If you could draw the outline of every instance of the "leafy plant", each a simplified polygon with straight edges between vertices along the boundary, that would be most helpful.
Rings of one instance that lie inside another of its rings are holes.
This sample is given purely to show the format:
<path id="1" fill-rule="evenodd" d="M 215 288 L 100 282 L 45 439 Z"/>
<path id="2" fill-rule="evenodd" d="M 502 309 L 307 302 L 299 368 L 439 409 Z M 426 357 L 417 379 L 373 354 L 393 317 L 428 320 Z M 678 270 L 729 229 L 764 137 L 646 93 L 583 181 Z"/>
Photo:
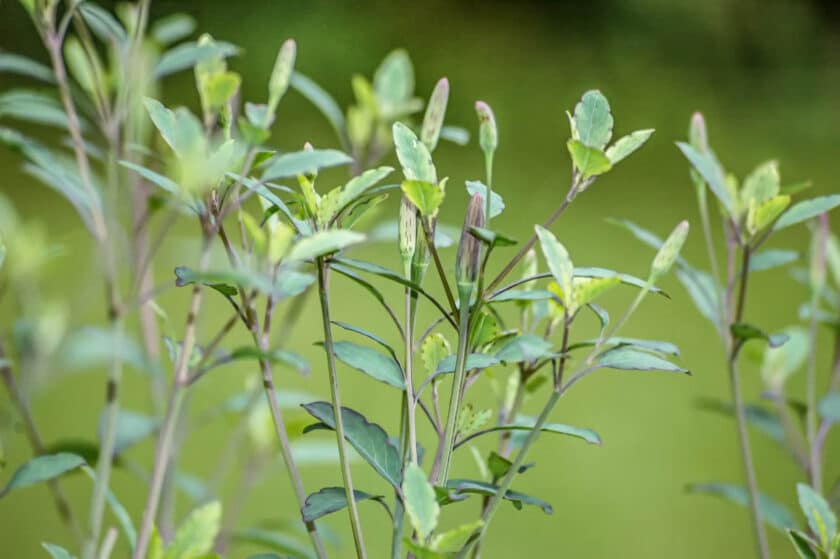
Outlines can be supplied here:
<path id="1" fill-rule="evenodd" d="M 683 277 L 687 264 L 678 256 L 689 231 L 685 220 L 673 229 L 641 277 L 602 268 L 576 266 L 569 250 L 549 229 L 576 199 L 652 137 L 653 130 L 638 130 L 613 141 L 614 120 L 607 98 L 596 89 L 585 93 L 569 115 L 572 180 L 552 214 L 520 243 L 494 228 L 493 220 L 510 206 L 497 191 L 492 172 L 501 137 L 490 104 L 477 101 L 478 145 L 484 156 L 483 178 L 452 186 L 434 159 L 441 138 L 465 145 L 468 133 L 445 123 L 450 83 L 441 78 L 425 103 L 416 93 L 412 63 L 404 50 L 390 52 L 371 78 L 353 77 L 354 104 L 345 111 L 319 86 L 295 70 L 296 44 L 288 39 L 280 47 L 261 102 L 241 102 L 241 77 L 230 68 L 238 47 L 206 35 L 190 41 L 195 25 L 188 15 L 173 15 L 150 24 L 148 0 L 119 6 L 115 16 L 91 2 L 22 1 L 50 57 L 50 68 L 12 54 L 0 54 L 0 67 L 48 84 L 49 92 L 17 90 L 2 94 L 0 114 L 54 128 L 57 137 L 44 144 L 10 128 L 0 129 L 1 141 L 22 155 L 26 170 L 73 205 L 98 252 L 108 311 L 103 325 L 69 331 L 65 305 L 41 300 L 38 278 L 54 254 L 38 224 L 21 219 L 5 199 L 0 206 L 5 277 L 21 307 L 8 345 L 0 346 L 0 371 L 29 438 L 34 457 L 14 473 L 0 495 L 47 481 L 62 519 L 75 530 L 83 559 L 130 553 L 134 559 L 216 557 L 242 541 L 295 557 L 327 557 L 329 542 L 318 520 L 346 508 L 356 557 L 368 557 L 360 503 L 382 504 L 391 522 L 392 557 L 476 557 L 503 501 L 552 512 L 552 504 L 512 489 L 518 475 L 535 466 L 525 460 L 541 434 L 563 435 L 600 446 L 597 432 L 551 421 L 556 405 L 579 382 L 599 370 L 685 372 L 673 343 L 624 336 L 625 325 L 649 294 L 664 294 L 656 284 L 676 265 Z M 291 527 L 280 531 L 240 526 L 236 505 L 223 515 L 218 488 L 234 465 L 223 456 L 212 478 L 199 480 L 180 469 L 178 457 L 191 432 L 221 415 L 235 415 L 239 423 L 223 455 L 243 454 L 242 494 L 273 466 L 270 455 L 278 448 L 297 501 L 281 513 Z M 109 367 L 98 441 L 44 443 L 30 408 L 31 388 L 54 364 L 85 369 Z M 732 248 L 757 240 L 763 231 L 800 222 L 826 209 L 826 202 L 793 207 L 778 218 L 788 200 L 772 186 L 772 169 L 755 178 L 740 206 L 713 158 L 701 148 L 687 152 L 728 212 L 742 207 Z M 292 89 L 310 100 L 336 129 L 338 147 L 280 151 L 271 147 L 278 106 Z M 185 292 L 188 308 L 182 327 L 162 305 L 152 277 L 162 246 L 175 223 L 192 225 L 195 239 L 166 283 Z M 371 237 L 366 220 L 392 196 L 399 197 L 396 243 L 403 267 L 396 271 L 350 255 Z M 152 469 L 133 465 L 149 485 L 138 527 L 111 489 L 112 468 L 125 466 L 130 447 L 155 439 Z M 391 421 L 379 424 L 362 411 L 343 406 L 339 361 L 392 389 Z M 380 332 L 334 319 L 330 281 L 339 276 L 362 288 L 388 316 Z M 313 367 L 283 344 L 309 291 L 317 291 L 325 363 Z M 258 374 L 244 381 L 245 389 L 192 421 L 192 389 L 229 363 L 249 369 L 256 363 Z M 186 69 L 195 73 L 197 112 L 158 101 L 161 79 Z M 302 372 L 327 370 L 329 399 L 276 387 L 277 365 Z M 145 372 L 154 405 L 147 413 L 121 408 L 124 369 Z M 81 469 L 95 483 L 85 522 L 66 499 L 59 477 Z M 307 458 L 340 465 L 342 485 L 306 491 L 299 470 Z M 447 256 L 441 206 L 466 201 L 466 211 L 455 254 Z M 741 309 L 720 334 L 733 346 L 732 364 L 746 338 L 777 339 L 741 322 Z M 477 518 L 452 529 L 443 528 L 448 505 L 477 496 Z M 615 322 L 596 299 L 621 287 L 635 294 Z M 350 463 L 357 455 L 382 478 L 379 488 L 356 488 Z M 195 505 L 176 530 L 175 491 L 188 493 Z M 210 297 L 230 307 L 229 319 L 216 323 L 207 317 Z M 494 403 L 481 402 L 473 388 L 485 383 L 497 391 Z M 467 472 L 467 447 L 476 459 L 474 475 L 456 479 L 452 466 Z M 485 458 L 474 442 L 493 437 L 496 449 Z M 247 345 L 228 344 L 238 325 L 249 338 Z M 527 399 L 543 401 L 537 417 L 524 414 Z M 43 544 L 52 557 L 72 557 L 63 546 Z M 417 325 L 421 306 L 436 314 L 430 324 Z M 394 302 L 381 285 L 394 284 L 404 293 Z M 332 430 L 336 443 L 327 445 L 315 436 Z M 394 153 L 400 170 L 378 164 Z M 434 436 L 422 441 L 420 423 L 428 424 Z M 390 327 L 401 342 L 398 348 L 386 341 Z M 301 440 L 296 428 L 312 416 Z M 330 186 L 343 168 L 350 176 Z M 540 271 L 537 244 L 547 271 Z M 631 226 L 636 236 L 655 237 Z M 122 238 L 132 240 L 125 255 Z"/>

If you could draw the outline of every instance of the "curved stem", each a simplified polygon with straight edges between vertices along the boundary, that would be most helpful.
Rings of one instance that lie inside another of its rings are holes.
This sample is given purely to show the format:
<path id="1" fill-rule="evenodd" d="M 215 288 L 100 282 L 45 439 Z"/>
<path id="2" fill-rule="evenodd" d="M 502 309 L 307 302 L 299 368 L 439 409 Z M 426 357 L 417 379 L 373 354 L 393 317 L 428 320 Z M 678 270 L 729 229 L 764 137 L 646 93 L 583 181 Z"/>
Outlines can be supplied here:
<path id="1" fill-rule="evenodd" d="M 357 557 L 363 559 L 366 555 L 357 504 L 354 498 L 354 491 L 351 471 L 345 436 L 339 386 L 334 351 L 334 345 L 332 333 L 332 324 L 330 316 L 328 289 L 328 266 L 322 257 L 317 259 L 319 294 L 324 334 L 324 343 L 330 380 L 331 399 L 334 413 L 336 435 L 345 493 Z"/>

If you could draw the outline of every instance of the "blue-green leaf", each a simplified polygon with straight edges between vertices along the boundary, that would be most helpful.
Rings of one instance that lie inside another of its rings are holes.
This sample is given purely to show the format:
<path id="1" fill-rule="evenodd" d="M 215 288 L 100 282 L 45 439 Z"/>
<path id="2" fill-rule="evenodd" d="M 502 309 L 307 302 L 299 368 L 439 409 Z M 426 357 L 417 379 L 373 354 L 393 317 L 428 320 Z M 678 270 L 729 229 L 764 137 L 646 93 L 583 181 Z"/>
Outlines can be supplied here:
<path id="1" fill-rule="evenodd" d="M 772 229 L 775 231 L 806 221 L 828 211 L 840 206 L 840 194 L 832 194 L 798 202 L 788 209 L 776 222 Z"/>
<path id="2" fill-rule="evenodd" d="M 54 479 L 66 473 L 79 468 L 85 464 L 85 460 L 80 456 L 69 453 L 58 453 L 58 454 L 38 456 L 30 460 L 17 469 L 0 493 L 0 498 L 12 491 Z"/>
<path id="3" fill-rule="evenodd" d="M 376 350 L 347 341 L 333 343 L 335 357 L 343 362 L 375 379 L 402 390 L 406 389 L 401 367 L 392 357 L 384 355 Z"/>
<path id="4" fill-rule="evenodd" d="M 312 149 L 286 153 L 275 158 L 268 164 L 262 176 L 263 182 L 279 178 L 294 177 L 305 174 L 314 173 L 322 169 L 352 163 L 352 158 L 344 152 L 333 149 Z"/>
<path id="5" fill-rule="evenodd" d="M 749 506 L 749 496 L 747 491 L 744 487 L 725 483 L 711 482 L 709 483 L 693 484 L 686 487 L 686 492 L 693 493 L 706 494 L 716 496 L 745 507 Z M 764 494 L 760 494 L 758 500 L 763 521 L 775 528 L 783 532 L 796 525 L 792 516 L 786 507 Z"/>

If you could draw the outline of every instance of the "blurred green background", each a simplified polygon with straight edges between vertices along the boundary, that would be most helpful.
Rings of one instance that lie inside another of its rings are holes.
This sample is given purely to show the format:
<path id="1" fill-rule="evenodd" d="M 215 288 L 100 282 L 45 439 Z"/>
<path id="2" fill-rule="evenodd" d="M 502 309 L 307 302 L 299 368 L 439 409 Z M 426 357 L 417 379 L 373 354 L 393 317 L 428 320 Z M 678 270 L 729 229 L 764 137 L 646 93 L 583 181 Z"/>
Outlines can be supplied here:
<path id="1" fill-rule="evenodd" d="M 832 1 L 778 0 L 620 0 L 581 2 L 386 2 L 178 1 L 153 1 L 153 16 L 186 10 L 197 18 L 200 30 L 240 45 L 245 51 L 231 65 L 244 76 L 244 99 L 261 100 L 277 47 L 288 36 L 298 40 L 297 67 L 331 92 L 343 107 L 352 102 L 350 79 L 355 72 L 369 75 L 391 48 L 406 47 L 415 63 L 418 96 L 426 97 L 439 76 L 448 76 L 452 87 L 447 122 L 476 130 L 473 102 L 482 98 L 494 107 L 501 135 L 494 184 L 509 206 L 496 227 L 523 240 L 560 202 L 569 182 L 566 113 L 586 89 L 599 88 L 610 98 L 618 135 L 640 128 L 657 128 L 650 143 L 581 196 L 554 228 L 578 265 L 608 267 L 644 276 L 653 252 L 604 220 L 623 216 L 663 235 L 686 216 L 696 225 L 685 252 L 690 261 L 706 266 L 686 163 L 673 142 L 684 138 L 692 111 L 705 112 L 711 141 L 726 167 L 741 177 L 767 159 L 778 158 L 784 184 L 812 179 L 814 195 L 836 191 L 840 71 L 840 11 Z M 503 506 L 485 549 L 485 557 L 748 557 L 754 544 L 746 510 L 711 498 L 684 494 L 686 483 L 713 480 L 740 483 L 742 476 L 733 422 L 696 408 L 698 397 L 729 398 L 724 359 L 710 324 L 701 319 L 677 280 L 664 282 L 674 299 L 652 298 L 630 323 L 627 335 L 674 340 L 693 376 L 602 372 L 578 386 L 558 405 L 552 420 L 596 429 L 605 441 L 601 449 L 563 438 L 542 438 L 531 458 L 539 465 L 518 479 L 514 488 L 552 502 L 554 515 Z M 0 187 L 26 216 L 43 221 L 51 239 L 66 246 L 45 280 L 46 296 L 68 300 L 72 326 L 102 323 L 101 288 L 87 235 L 67 204 L 20 172 L 16 156 L 0 149 Z M 33 392 L 34 412 L 48 442 L 68 438 L 93 440 L 103 391 L 103 371 L 69 375 L 57 369 Z M 18 558 L 43 557 L 39 541 L 71 542 L 53 513 L 47 489 L 38 486 L 0 500 L 0 556 Z M 757 275 L 747 303 L 747 318 L 771 331 L 795 322 L 804 291 L 782 270 Z M 327 122 L 299 95 L 291 92 L 281 104 L 274 138 L 280 149 L 298 148 L 305 140 L 322 147 L 337 145 Z M 482 156 L 475 142 L 465 148 L 443 143 L 435 154 L 439 173 L 451 177 L 443 221 L 459 224 L 466 201 L 463 180 L 483 178 Z M 294 518 L 292 493 L 278 463 L 243 500 L 243 525 Z M 278 385 L 327 396 L 321 351 L 311 345 L 320 338 L 317 306 L 309 299 L 303 318 L 290 334 L 291 346 L 305 354 L 315 366 L 309 379 L 287 371 L 277 374 Z M 786 453 L 757 432 L 752 436 L 761 489 L 794 508 L 797 471 Z M 194 426 L 179 452 L 184 471 L 205 477 L 215 469 L 235 420 Z M 345 403 L 395 431 L 398 402 L 392 390 L 343 367 Z M 338 277 L 333 284 L 334 315 L 394 339 L 366 294 Z M 0 0 L 0 48 L 45 59 L 31 26 L 17 2 Z M 243 365 L 216 372 L 198 387 L 189 411 L 194 419 L 245 384 L 257 372 Z M 194 265 L 195 226 L 183 223 L 172 233 L 155 271 L 158 281 L 167 281 L 175 264 Z M 371 557 L 384 557 L 390 537 L 382 511 L 365 503 L 361 507 Z M 113 487 L 138 521 L 146 489 L 137 475 L 118 468 Z M 198 106 L 190 73 L 179 74 L 164 86 L 165 103 Z M 185 316 L 186 291 L 168 290 L 161 298 L 176 337 Z M 129 409 L 149 410 L 145 379 L 128 372 L 124 404 Z M 337 465 L 318 465 L 304 469 L 307 490 L 340 483 Z M 30 455 L 20 432 L 1 431 L 11 468 Z M 207 339 L 229 312 L 215 300 L 204 307 L 202 336 Z M 81 516 L 86 514 L 90 485 L 78 475 L 65 483 Z M 357 488 L 378 492 L 387 489 L 364 463 L 355 465 Z M 357 254 L 396 268 L 396 247 L 383 245 L 362 250 Z M 801 249 L 808 245 L 802 226 L 776 239 L 773 247 Z M 447 508 L 446 524 L 477 515 L 477 501 Z M 754 366 L 743 369 L 746 395 L 755 400 L 762 389 Z M 785 537 L 770 529 L 771 543 L 777 557 L 793 557 Z M 462 451 L 454 465 L 458 476 L 476 475 L 471 457 Z M 7 333 L 14 318 L 13 301 L 0 302 L 0 326 Z M 350 544 L 343 513 L 323 521 Z M 147 442 L 130 456 L 138 465 L 149 465 L 153 446 Z M 632 293 L 624 291 L 605 301 L 617 316 Z M 494 400 L 486 385 L 470 397 L 489 407 Z M 236 472 L 227 480 L 226 505 L 238 494 Z M 397 205 L 392 199 L 381 219 L 394 219 Z M 528 403 L 531 414 L 541 406 L 543 393 Z M 241 557 L 254 548 L 234 547 L 230 557 Z M 828 484 L 834 479 L 836 460 L 827 466 Z M 0 74 L 4 89 L 17 82 Z M 240 471 L 248 458 L 235 456 Z M 802 377 L 791 382 L 800 393 Z"/>

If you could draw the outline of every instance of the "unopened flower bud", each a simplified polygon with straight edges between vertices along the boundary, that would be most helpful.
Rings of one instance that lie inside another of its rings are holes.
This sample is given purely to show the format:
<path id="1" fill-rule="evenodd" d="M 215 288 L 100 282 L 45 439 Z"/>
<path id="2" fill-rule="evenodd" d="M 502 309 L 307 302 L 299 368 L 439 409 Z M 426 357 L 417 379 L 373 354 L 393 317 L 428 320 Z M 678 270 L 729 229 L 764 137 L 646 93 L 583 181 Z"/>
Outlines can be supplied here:
<path id="1" fill-rule="evenodd" d="M 296 41 L 289 39 L 284 42 L 279 51 L 269 81 L 269 111 L 273 114 L 280 100 L 287 90 L 289 85 L 296 57 Z"/>
<path id="2" fill-rule="evenodd" d="M 433 151 L 437 145 L 441 129 L 443 125 L 449 94 L 449 83 L 447 78 L 442 78 L 437 83 L 432 93 L 428 104 L 426 110 L 421 131 L 421 141 L 425 144 L 429 151 Z"/>
<path id="3" fill-rule="evenodd" d="M 459 286 L 473 286 L 477 281 L 480 267 L 481 241 L 471 233 L 471 228 L 482 228 L 484 224 L 484 201 L 482 196 L 476 192 L 471 198 L 467 210 L 457 253 L 456 270 L 456 280 Z"/>
<path id="4" fill-rule="evenodd" d="M 707 152 L 709 148 L 705 120 L 701 112 L 695 112 L 692 116 L 689 131 L 689 140 L 691 145 L 697 150 L 701 152 Z"/>
<path id="5" fill-rule="evenodd" d="M 683 220 L 675 228 L 666 240 L 659 250 L 654 259 L 651 268 L 650 281 L 652 282 L 667 273 L 676 261 L 687 237 L 689 229 L 689 224 L 687 220 Z"/>
<path id="6" fill-rule="evenodd" d="M 407 197 L 403 196 L 400 207 L 398 231 L 399 247 L 400 252 L 406 277 L 410 277 L 411 269 L 411 264 L 416 250 L 417 242 L 417 211 L 415 206 Z"/>
<path id="7" fill-rule="evenodd" d="M 488 155 L 492 153 L 496 150 L 498 143 L 498 133 L 495 118 L 492 110 L 488 104 L 482 101 L 476 101 L 475 108 L 480 122 L 479 137 L 480 148 Z"/>

